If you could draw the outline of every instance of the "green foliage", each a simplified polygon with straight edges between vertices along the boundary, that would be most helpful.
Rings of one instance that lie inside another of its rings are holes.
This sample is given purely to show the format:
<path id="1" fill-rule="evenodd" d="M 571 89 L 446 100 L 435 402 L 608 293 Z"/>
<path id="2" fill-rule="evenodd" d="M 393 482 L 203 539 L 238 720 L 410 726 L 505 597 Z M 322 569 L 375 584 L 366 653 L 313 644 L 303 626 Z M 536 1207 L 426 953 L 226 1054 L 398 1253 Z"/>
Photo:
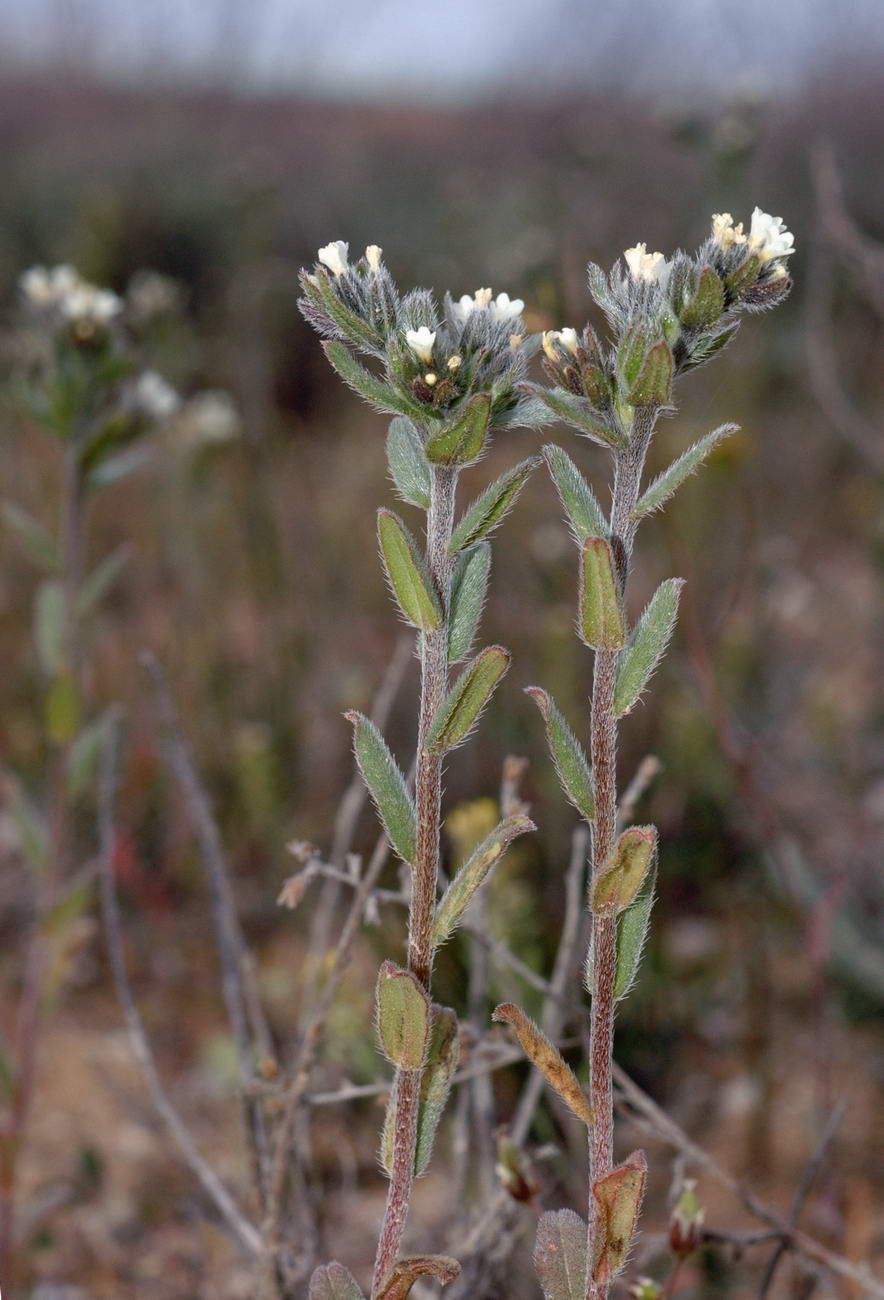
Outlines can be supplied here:
<path id="1" fill-rule="evenodd" d="M 664 653 L 675 626 L 683 579 L 666 579 L 658 588 L 642 615 L 618 661 L 614 700 L 615 714 L 619 717 L 629 712 L 637 702 Z"/>
<path id="2" fill-rule="evenodd" d="M 441 626 L 443 619 L 443 610 L 414 538 L 402 521 L 390 510 L 382 509 L 378 511 L 378 534 L 381 553 L 388 581 L 406 621 L 423 632 L 431 631 Z"/>
<path id="3" fill-rule="evenodd" d="M 345 344 L 334 341 L 326 341 L 321 344 L 331 364 L 344 382 L 375 408 L 385 412 L 394 412 L 424 421 L 435 412 L 406 396 L 401 390 L 375 376 L 353 356 Z"/>
<path id="4" fill-rule="evenodd" d="M 422 1071 L 415 1166 L 416 1177 L 424 1174 L 429 1164 L 438 1126 L 449 1096 L 454 1075 L 459 1064 L 460 1048 L 457 1016 L 452 1009 L 434 1004 L 432 1008 L 432 1023 L 426 1061 Z"/>
<path id="5" fill-rule="evenodd" d="M 608 537 L 609 528 L 602 509 L 590 487 L 570 457 L 558 446 L 548 445 L 543 448 L 543 454 L 575 538 L 579 544 L 589 537 Z"/>
<path id="6" fill-rule="evenodd" d="M 539 463 L 539 457 L 530 457 L 503 474 L 482 493 L 466 511 L 455 528 L 448 549 L 453 554 L 466 549 L 491 533 L 499 524 L 512 508 L 532 471 Z"/>
<path id="7" fill-rule="evenodd" d="M 426 740 L 427 752 L 442 754 L 462 743 L 471 732 L 499 682 L 508 669 L 511 657 L 508 651 L 499 646 L 491 646 L 480 652 L 465 669 L 446 696 L 431 724 Z"/>
<path id="8" fill-rule="evenodd" d="M 436 908 L 433 935 L 434 947 L 445 943 L 456 928 L 473 897 L 514 839 L 537 828 L 526 816 L 518 814 L 504 819 L 482 842 L 456 874 Z"/>
<path id="9" fill-rule="evenodd" d="M 65 595 L 63 582 L 55 580 L 41 582 L 37 590 L 34 605 L 34 633 L 39 662 L 44 672 L 51 677 L 56 677 L 63 669 L 65 653 Z"/>
<path id="10" fill-rule="evenodd" d="M 471 397 L 456 420 L 428 438 L 425 449 L 427 458 L 431 463 L 447 466 L 463 466 L 475 461 L 485 448 L 491 414 L 491 395 L 486 393 L 479 393 Z"/>
<path id="11" fill-rule="evenodd" d="M 385 1055 L 399 1070 L 420 1070 L 427 1055 L 430 1031 L 430 1004 L 426 993 L 414 974 L 386 960 L 380 967 L 376 989 L 376 1011 L 379 1042 Z"/>
<path id="12" fill-rule="evenodd" d="M 720 318 L 725 306 L 724 287 L 719 276 L 711 266 L 705 266 L 701 272 L 696 289 L 681 311 L 680 318 L 682 325 L 687 329 L 708 327 L 713 324 Z"/>
<path id="13" fill-rule="evenodd" d="M 605 538 L 589 537 L 584 542 L 581 553 L 578 626 L 581 638 L 588 647 L 601 650 L 619 649 L 624 645 L 626 638 L 626 620 L 611 547 Z"/>
<path id="14" fill-rule="evenodd" d="M 429 465 L 419 433 L 412 421 L 404 416 L 397 416 L 391 422 L 387 438 L 387 455 L 390 472 L 398 495 L 408 503 L 427 510 L 430 506 L 431 478 Z"/>
<path id="15" fill-rule="evenodd" d="M 350 1272 L 342 1265 L 335 1262 L 314 1269 L 309 1283 L 308 1300 L 364 1300 L 363 1293 Z"/>
<path id="16" fill-rule="evenodd" d="M 357 763 L 394 849 L 405 862 L 413 863 L 416 849 L 416 821 L 413 801 L 407 789 L 405 780 L 377 727 L 361 713 L 353 711 L 345 715 L 354 727 L 354 750 Z"/>
<path id="17" fill-rule="evenodd" d="M 621 1272 L 628 1258 L 643 1197 L 647 1171 L 647 1163 L 643 1152 L 637 1151 L 621 1166 L 593 1185 L 592 1194 L 596 1204 L 593 1279 L 600 1282 L 609 1282 Z"/>
<path id="18" fill-rule="evenodd" d="M 642 495 L 632 513 L 632 519 L 638 519 L 660 508 L 701 464 L 720 442 L 737 430 L 738 426 L 729 423 L 722 425 L 695 443 L 656 477 Z"/>
<path id="19" fill-rule="evenodd" d="M 593 883 L 591 895 L 591 908 L 594 914 L 621 913 L 633 903 L 653 864 L 656 855 L 657 831 L 653 826 L 631 827 L 621 834 Z"/>
<path id="20" fill-rule="evenodd" d="M 76 604 L 77 613 L 81 617 L 85 617 L 92 613 L 109 591 L 128 562 L 131 552 L 129 546 L 124 543 L 103 559 L 84 580 L 77 595 Z"/>
<path id="21" fill-rule="evenodd" d="M 449 618 L 449 663 L 461 662 L 469 653 L 473 643 L 486 597 L 490 570 L 491 556 L 490 543 L 480 542 L 473 547 L 461 553 L 455 566 L 451 586 Z"/>
<path id="22" fill-rule="evenodd" d="M 661 340 L 649 350 L 639 373 L 628 394 L 627 400 L 633 407 L 658 408 L 666 405 L 670 398 L 673 373 L 673 357 L 671 349 L 665 340 Z"/>
<path id="23" fill-rule="evenodd" d="M 588 822 L 592 822 L 595 815 L 595 804 L 593 783 L 589 763 L 582 747 L 549 694 L 538 687 L 528 687 L 525 691 L 537 704 L 544 718 L 549 748 L 561 786 L 567 798 Z"/>
<path id="24" fill-rule="evenodd" d="M 587 1225 L 581 1217 L 568 1208 L 559 1211 L 543 1213 L 538 1223 L 533 1259 L 536 1272 L 546 1300 L 585 1300 L 586 1286 Z"/>
<path id="25" fill-rule="evenodd" d="M 626 996 L 633 986 L 638 973 L 644 946 L 647 936 L 654 899 L 655 871 L 651 870 L 645 877 L 644 882 L 634 902 L 617 917 L 617 961 L 614 988 L 614 998 L 620 1000 Z"/>
<path id="26" fill-rule="evenodd" d="M 55 542 L 43 526 L 12 500 L 4 500 L 0 506 L 4 522 L 14 534 L 32 560 L 45 572 L 51 574 L 59 574 L 61 567 L 61 558 Z"/>
<path id="27" fill-rule="evenodd" d="M 622 435 L 601 418 L 586 399 L 569 393 L 561 388 L 548 389 L 530 384 L 524 384 L 523 388 L 546 406 L 550 412 L 566 423 L 576 428 L 586 436 L 600 445 L 614 448 L 626 446 L 626 442 Z"/>

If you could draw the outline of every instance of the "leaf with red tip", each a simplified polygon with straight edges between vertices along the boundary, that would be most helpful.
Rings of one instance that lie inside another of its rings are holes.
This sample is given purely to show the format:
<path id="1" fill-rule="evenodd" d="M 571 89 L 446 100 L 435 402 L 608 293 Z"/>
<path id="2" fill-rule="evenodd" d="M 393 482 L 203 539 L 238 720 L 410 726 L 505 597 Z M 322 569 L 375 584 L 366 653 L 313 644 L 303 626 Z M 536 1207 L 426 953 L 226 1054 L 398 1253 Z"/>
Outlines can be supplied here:
<path id="1" fill-rule="evenodd" d="M 596 1204 L 596 1238 L 594 1252 L 593 1277 L 595 1281 L 606 1282 L 617 1276 L 624 1267 L 634 1235 L 645 1187 L 647 1171 L 647 1161 L 642 1151 L 636 1151 L 619 1167 L 593 1185 L 592 1191 Z"/>

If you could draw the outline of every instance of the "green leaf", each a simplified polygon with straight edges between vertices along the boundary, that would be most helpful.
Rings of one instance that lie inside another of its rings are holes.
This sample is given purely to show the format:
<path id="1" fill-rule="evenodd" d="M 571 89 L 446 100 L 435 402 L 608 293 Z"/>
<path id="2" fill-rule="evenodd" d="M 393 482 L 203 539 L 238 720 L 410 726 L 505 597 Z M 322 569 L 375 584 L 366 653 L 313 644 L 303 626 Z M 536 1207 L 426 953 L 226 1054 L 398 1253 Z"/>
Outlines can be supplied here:
<path id="1" fill-rule="evenodd" d="M 625 1265 L 632 1243 L 644 1193 L 647 1170 L 647 1163 L 643 1152 L 637 1151 L 632 1154 L 624 1164 L 593 1185 L 592 1192 L 596 1204 L 593 1279 L 600 1282 L 608 1282 L 617 1276 Z"/>
<path id="2" fill-rule="evenodd" d="M 628 392 L 636 383 L 646 359 L 649 341 L 643 328 L 639 325 L 632 325 L 623 334 L 617 354 L 617 367 L 622 378 L 624 390 Z"/>
<path id="3" fill-rule="evenodd" d="M 450 424 L 428 438 L 425 449 L 427 458 L 431 463 L 449 466 L 462 466 L 477 460 L 485 446 L 491 414 L 491 397 L 489 393 L 478 393 L 468 400 L 460 416 Z"/>
<path id="4" fill-rule="evenodd" d="M 626 640 L 626 621 L 611 547 L 605 538 L 589 537 L 584 541 L 581 554 L 578 631 L 585 644 L 594 649 L 609 650 L 622 648 Z"/>
<path id="5" fill-rule="evenodd" d="M 538 1223 L 533 1260 L 536 1272 L 546 1300 L 584 1300 L 586 1289 L 587 1226 L 581 1217 L 571 1210 L 564 1210 L 543 1213 Z"/>
<path id="6" fill-rule="evenodd" d="M 71 798 L 76 799 L 82 794 L 97 771 L 99 758 L 103 748 L 112 717 L 110 709 L 90 723 L 83 729 L 72 744 L 67 761 L 67 775 L 68 791 Z"/>
<path id="7" fill-rule="evenodd" d="M 530 384 L 523 384 L 522 388 L 544 404 L 554 414 L 562 421 L 573 426 L 592 440 L 604 446 L 620 448 L 626 446 L 626 439 L 612 430 L 604 420 L 596 414 L 586 399 L 572 394 L 561 388 L 548 389 Z"/>
<path id="8" fill-rule="evenodd" d="M 376 329 L 342 303 L 335 292 L 332 282 L 326 273 L 318 270 L 314 275 L 302 279 L 302 284 L 308 294 L 318 300 L 322 308 L 338 327 L 342 333 L 356 346 L 364 348 L 375 353 L 383 349 L 384 339 Z"/>
<path id="9" fill-rule="evenodd" d="M 540 463 L 538 457 L 530 457 L 506 472 L 486 489 L 467 510 L 454 530 L 448 549 L 452 554 L 466 549 L 488 535 L 502 520 L 511 509 L 532 471 Z"/>
<path id="10" fill-rule="evenodd" d="M 630 827 L 621 834 L 593 883 L 591 894 L 591 909 L 594 915 L 621 913 L 634 902 L 655 861 L 657 842 L 657 832 L 654 826 Z"/>
<path id="11" fill-rule="evenodd" d="M 525 692 L 535 701 L 544 718 L 549 748 L 561 786 L 567 798 L 588 822 L 592 822 L 595 816 L 594 789 L 589 763 L 582 747 L 549 694 L 539 687 L 528 687 Z"/>
<path id="12" fill-rule="evenodd" d="M 62 671 L 52 681 L 46 700 L 46 723 L 49 739 L 53 744 L 63 746 L 69 744 L 75 736 L 80 720 L 80 694 L 75 680 L 72 674 Z"/>
<path id="13" fill-rule="evenodd" d="M 13 501 L 5 500 L 2 504 L 2 516 L 5 523 L 13 532 L 31 559 L 41 568 L 49 573 L 58 573 L 61 568 L 61 560 L 56 544 L 48 532 L 26 511 Z"/>
<path id="14" fill-rule="evenodd" d="M 19 836 L 22 851 L 26 860 L 35 873 L 39 874 L 43 872 L 48 862 L 49 844 L 48 827 L 37 812 L 18 783 L 14 780 L 10 782 L 7 794 L 8 805 Z"/>
<path id="15" fill-rule="evenodd" d="M 354 750 L 357 763 L 394 849 L 405 862 L 413 864 L 416 848 L 416 820 L 414 806 L 403 776 L 383 738 L 375 725 L 361 713 L 355 711 L 344 714 L 354 727 Z"/>
<path id="16" fill-rule="evenodd" d="M 738 426 L 733 424 L 723 424 L 690 447 L 665 470 L 655 478 L 642 495 L 630 516 L 637 519 L 660 508 L 675 492 L 688 477 L 695 472 L 715 447 L 727 437 L 738 430 Z"/>
<path id="17" fill-rule="evenodd" d="M 739 297 L 741 293 L 755 283 L 763 265 L 763 258 L 758 254 L 751 254 L 745 261 L 725 278 L 724 285 L 731 297 Z"/>
<path id="18" fill-rule="evenodd" d="M 708 334 L 701 335 L 692 346 L 688 357 L 680 362 L 679 368 L 681 372 L 687 372 L 700 367 L 720 352 L 732 341 L 740 326 L 740 320 L 724 328 L 716 328 Z"/>
<path id="19" fill-rule="evenodd" d="M 487 648 L 474 658 L 460 676 L 443 701 L 432 722 L 425 743 L 426 752 L 440 754 L 455 747 L 464 741 L 476 724 L 497 685 L 508 669 L 511 655 L 499 645 Z"/>
<path id="20" fill-rule="evenodd" d="M 137 445 L 108 456 L 92 466 L 89 470 L 87 478 L 88 487 L 92 490 L 112 485 L 129 477 L 143 468 L 155 455 L 154 447 Z"/>
<path id="21" fill-rule="evenodd" d="M 654 900 L 655 870 L 647 875 L 636 900 L 617 917 L 617 960 L 614 989 L 615 1000 L 623 999 L 632 988 L 638 973 Z"/>
<path id="22" fill-rule="evenodd" d="M 537 829 L 528 817 L 518 814 L 504 819 L 479 845 L 454 877 L 436 908 L 433 933 L 433 946 L 438 947 L 449 939 L 475 894 L 513 841 L 521 835 Z"/>
<path id="23" fill-rule="evenodd" d="M 405 1070 L 420 1070 L 426 1057 L 430 1031 L 430 1004 L 426 993 L 415 975 L 389 961 L 384 961 L 380 967 L 376 989 L 376 1008 L 378 1037 L 384 1054 L 397 1068 Z"/>
<path id="24" fill-rule="evenodd" d="M 648 352 L 640 372 L 627 397 L 629 404 L 635 407 L 649 407 L 658 408 L 666 405 L 671 395 L 673 371 L 673 354 L 666 340 L 660 340 Z"/>
<path id="25" fill-rule="evenodd" d="M 453 1078 L 459 1064 L 460 1048 L 457 1016 L 451 1008 L 433 1004 L 430 1040 L 421 1079 L 415 1166 L 415 1176 L 422 1176 L 428 1167 L 437 1129 L 450 1092 Z"/>
<path id="26" fill-rule="evenodd" d="M 384 412 L 394 412 L 422 420 L 435 413 L 430 408 L 422 407 L 418 402 L 405 396 L 402 392 L 377 377 L 355 359 L 345 344 L 334 341 L 323 341 L 322 346 L 331 364 L 344 382 L 373 406 Z"/>
<path id="27" fill-rule="evenodd" d="M 706 327 L 715 323 L 720 317 L 724 309 L 724 287 L 719 276 L 712 266 L 706 266 L 702 271 L 695 291 L 683 309 L 680 317 L 682 325 L 689 329 Z"/>
<path id="28" fill-rule="evenodd" d="M 408 503 L 424 509 L 430 508 L 431 479 L 430 469 L 418 431 L 410 419 L 404 416 L 397 416 L 391 422 L 387 438 L 387 454 L 389 467 L 398 495 Z"/>
<path id="29" fill-rule="evenodd" d="M 128 562 L 131 554 L 131 548 L 124 542 L 101 561 L 83 583 L 77 597 L 77 610 L 79 615 L 86 616 L 100 603 Z"/>
<path id="30" fill-rule="evenodd" d="M 378 536 L 382 558 L 389 583 L 406 620 L 424 633 L 440 627 L 443 621 L 443 610 L 414 538 L 403 522 L 391 511 L 382 508 L 378 513 Z"/>
<path id="31" fill-rule="evenodd" d="M 608 537 L 609 528 L 602 509 L 588 484 L 569 456 L 558 446 L 548 445 L 543 448 L 543 454 L 562 504 L 565 510 L 574 536 L 578 543 L 582 543 L 587 537 Z"/>
<path id="32" fill-rule="evenodd" d="M 623 652 L 618 659 L 614 698 L 614 709 L 617 716 L 622 716 L 631 710 L 637 702 L 664 653 L 676 623 L 680 593 L 684 579 L 666 579 L 658 588 L 636 625 Z"/>
<path id="33" fill-rule="evenodd" d="M 413 1286 L 422 1277 L 432 1277 L 444 1286 L 458 1277 L 461 1271 L 460 1266 L 453 1258 L 442 1256 L 414 1256 L 399 1259 L 389 1274 L 380 1285 L 374 1295 L 374 1300 L 407 1300 Z"/>
<path id="34" fill-rule="evenodd" d="M 363 1293 L 350 1272 L 342 1265 L 336 1262 L 314 1269 L 309 1283 L 308 1300 L 364 1300 Z"/>
<path id="35" fill-rule="evenodd" d="M 481 542 L 459 555 L 452 579 L 449 621 L 449 663 L 456 663 L 466 658 L 472 646 L 486 597 L 491 561 L 491 548 L 489 543 Z"/>
<path id="36" fill-rule="evenodd" d="M 41 583 L 36 592 L 34 611 L 34 632 L 39 662 L 44 672 L 51 677 L 57 676 L 62 670 L 64 661 L 65 619 L 65 595 L 62 581 L 51 580 Z"/>
<path id="37" fill-rule="evenodd" d="M 590 1127 L 593 1123 L 592 1109 L 589 1101 L 573 1072 L 559 1052 L 537 1025 L 514 1003 L 503 1003 L 494 1009 L 492 1016 L 493 1021 L 509 1023 L 514 1029 L 524 1052 L 574 1115 Z"/>

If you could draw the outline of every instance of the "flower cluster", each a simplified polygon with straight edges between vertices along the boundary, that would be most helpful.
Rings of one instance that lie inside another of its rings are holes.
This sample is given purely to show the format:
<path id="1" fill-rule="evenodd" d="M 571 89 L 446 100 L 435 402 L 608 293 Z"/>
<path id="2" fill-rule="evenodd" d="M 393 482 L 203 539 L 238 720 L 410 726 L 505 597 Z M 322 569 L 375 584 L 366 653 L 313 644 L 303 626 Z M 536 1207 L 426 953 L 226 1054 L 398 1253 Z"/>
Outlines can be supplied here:
<path id="1" fill-rule="evenodd" d="M 20 286 L 26 305 L 33 311 L 50 319 L 59 328 L 68 329 L 76 341 L 87 343 L 106 334 L 123 309 L 122 299 L 109 290 L 100 288 L 83 278 L 72 266 L 64 264 L 49 268 L 37 265 L 24 273 L 20 280 Z"/>
<path id="2" fill-rule="evenodd" d="M 382 259 L 382 250 L 376 245 L 367 246 L 363 257 L 351 262 L 348 242 L 337 240 L 319 249 L 316 268 L 301 273 L 303 296 L 299 304 L 304 316 L 327 341 L 325 348 L 331 362 L 348 384 L 380 410 L 405 416 L 426 433 L 455 423 L 469 404 L 480 398 L 487 409 L 487 428 L 536 422 L 539 407 L 519 389 L 535 342 L 525 337 L 522 301 L 484 287 L 455 301 L 446 293 L 441 309 L 432 293 L 420 288 L 401 295 Z M 351 348 L 383 363 L 383 375 L 368 369 L 356 360 Z"/>
<path id="3" fill-rule="evenodd" d="M 723 349 L 736 333 L 742 312 L 768 309 L 784 299 L 791 286 L 784 260 L 794 252 L 794 238 L 780 219 L 755 208 L 748 233 L 726 213 L 713 215 L 711 235 L 693 256 L 679 251 L 668 259 L 659 251 L 649 253 L 644 242 L 629 248 L 609 275 L 593 264 L 589 266 L 590 293 L 606 315 L 614 338 L 610 347 L 603 347 L 589 326 L 580 337 L 573 327 L 550 331 L 543 335 L 544 366 L 555 387 L 551 390 L 531 390 L 555 414 L 595 440 L 615 447 L 628 438 L 636 408 L 664 409 L 669 403 L 674 376 L 699 366 Z"/>

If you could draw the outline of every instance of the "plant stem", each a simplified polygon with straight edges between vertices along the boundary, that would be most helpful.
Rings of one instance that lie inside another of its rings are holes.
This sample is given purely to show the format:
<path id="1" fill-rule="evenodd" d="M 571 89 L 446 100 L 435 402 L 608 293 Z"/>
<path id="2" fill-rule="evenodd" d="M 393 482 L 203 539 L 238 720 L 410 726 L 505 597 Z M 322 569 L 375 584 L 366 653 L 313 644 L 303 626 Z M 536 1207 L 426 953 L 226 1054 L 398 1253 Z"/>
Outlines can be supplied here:
<path id="1" fill-rule="evenodd" d="M 586 1300 L 606 1300 L 609 1284 L 591 1279 L 596 1235 L 594 1185 L 613 1170 L 613 1099 L 612 1066 L 614 1037 L 617 917 L 595 917 L 593 923 L 593 959 L 590 1031 L 590 1091 L 594 1120 L 589 1136 L 588 1258 Z M 591 756 L 595 793 L 592 854 L 592 880 L 596 878 L 615 842 L 617 831 L 617 721 L 613 706 L 619 650 L 598 650 L 595 657 L 591 714 Z M 610 522 L 610 540 L 623 597 L 626 587 L 635 531 L 631 515 L 637 500 L 643 465 L 654 426 L 655 411 L 639 409 L 628 447 L 616 453 Z"/>
<path id="2" fill-rule="evenodd" d="M 432 932 L 439 869 L 442 757 L 425 752 L 425 742 L 432 720 L 446 693 L 448 682 L 449 601 L 453 560 L 448 548 L 452 533 L 457 471 L 446 467 L 432 467 L 431 503 L 427 518 L 427 566 L 444 610 L 441 627 L 422 635 L 420 648 L 421 666 L 421 694 L 415 791 L 417 843 L 413 872 L 409 921 L 408 966 L 429 994 L 433 955 Z M 397 1070 L 394 1083 L 395 1113 L 392 1166 L 386 1208 L 375 1261 L 373 1292 L 377 1291 L 399 1257 L 413 1184 L 421 1071 Z"/>

